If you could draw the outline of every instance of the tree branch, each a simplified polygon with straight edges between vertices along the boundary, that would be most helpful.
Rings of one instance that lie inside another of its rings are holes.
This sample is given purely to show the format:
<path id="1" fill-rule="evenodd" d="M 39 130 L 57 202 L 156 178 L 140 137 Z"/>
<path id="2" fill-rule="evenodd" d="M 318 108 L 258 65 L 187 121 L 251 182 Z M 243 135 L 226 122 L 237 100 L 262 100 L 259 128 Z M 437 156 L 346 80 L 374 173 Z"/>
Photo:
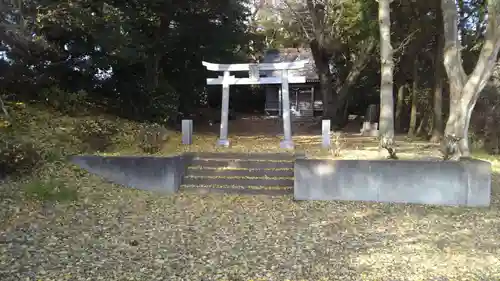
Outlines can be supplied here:
<path id="1" fill-rule="evenodd" d="M 441 6 L 443 15 L 444 29 L 444 65 L 452 87 L 459 90 L 463 89 L 467 79 L 460 54 L 461 46 L 458 36 L 459 36 L 458 23 L 458 14 L 455 2 L 455 0 L 441 0 Z"/>
<path id="2" fill-rule="evenodd" d="M 304 34 L 308 40 L 311 40 L 311 37 L 307 29 L 303 20 L 293 8 L 291 7 L 290 3 L 286 0 L 284 2 L 287 7 L 292 14 L 294 15 L 302 29 Z"/>
<path id="3" fill-rule="evenodd" d="M 488 0 L 488 21 L 485 34 L 485 40 L 475 67 L 464 87 L 464 95 L 463 100 L 470 100 L 475 103 L 480 93 L 484 88 L 490 77 L 497 62 L 498 54 L 500 50 L 500 5 L 494 0 Z"/>
<path id="4" fill-rule="evenodd" d="M 373 51 L 376 45 L 376 41 L 374 37 L 369 37 L 367 42 L 365 43 L 363 47 L 358 50 L 358 54 L 347 76 L 341 86 L 337 91 L 339 94 L 339 100 L 343 100 L 347 97 L 348 93 L 347 89 L 351 87 L 355 82 L 361 72 L 366 66 L 370 60 Z"/>
<path id="5" fill-rule="evenodd" d="M 322 24 L 323 20 L 318 17 L 318 9 L 317 4 L 313 4 L 313 0 L 307 0 L 307 7 L 311 17 L 313 28 L 313 30 L 314 36 L 319 45 L 319 46 L 323 47 L 325 46 L 323 25 Z"/>
<path id="6" fill-rule="evenodd" d="M 258 13 L 262 7 L 262 5 L 261 1 L 257 0 L 256 0 L 257 2 L 254 1 L 254 5 L 253 6 L 255 9 L 251 15 L 250 16 L 249 23 L 246 32 L 254 31 L 252 30 L 255 28 L 254 24 L 255 26 L 256 17 Z"/>
<path id="7" fill-rule="evenodd" d="M 419 28 L 411 33 L 403 39 L 398 47 L 393 50 L 394 53 L 400 52 L 398 51 L 404 52 L 404 50 L 415 37 L 415 34 L 421 30 Z"/>

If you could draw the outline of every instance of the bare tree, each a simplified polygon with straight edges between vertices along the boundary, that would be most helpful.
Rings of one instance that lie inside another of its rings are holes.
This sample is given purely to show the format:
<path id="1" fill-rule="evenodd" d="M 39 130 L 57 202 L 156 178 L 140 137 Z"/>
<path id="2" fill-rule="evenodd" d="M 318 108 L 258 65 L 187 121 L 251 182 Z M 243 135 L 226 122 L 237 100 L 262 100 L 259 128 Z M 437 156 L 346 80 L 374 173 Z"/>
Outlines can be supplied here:
<path id="1" fill-rule="evenodd" d="M 394 112 L 393 89 L 393 73 L 394 69 L 393 52 L 391 44 L 391 37 L 390 4 L 393 0 L 378 0 L 379 6 L 379 10 L 378 15 L 379 19 L 380 39 L 381 72 L 380 99 L 380 119 L 379 123 L 380 135 L 380 146 L 388 151 L 390 157 L 388 158 L 397 159 L 394 141 Z"/>
<path id="2" fill-rule="evenodd" d="M 463 66 L 460 52 L 462 47 L 459 40 L 458 13 L 455 0 L 441 0 L 441 6 L 443 15 L 444 35 L 444 48 L 443 53 L 444 65 L 450 84 L 450 113 L 446 124 L 445 133 L 445 138 L 443 142 L 444 151 L 443 151 L 445 158 L 452 157 L 456 159 L 460 157 L 470 157 L 470 153 L 468 137 L 468 130 L 472 112 L 481 92 L 490 78 L 497 60 L 499 49 L 500 51 L 500 2 L 497 0 L 487 0 L 487 24 L 484 36 L 484 42 L 475 67 L 471 74 L 468 77 Z"/>

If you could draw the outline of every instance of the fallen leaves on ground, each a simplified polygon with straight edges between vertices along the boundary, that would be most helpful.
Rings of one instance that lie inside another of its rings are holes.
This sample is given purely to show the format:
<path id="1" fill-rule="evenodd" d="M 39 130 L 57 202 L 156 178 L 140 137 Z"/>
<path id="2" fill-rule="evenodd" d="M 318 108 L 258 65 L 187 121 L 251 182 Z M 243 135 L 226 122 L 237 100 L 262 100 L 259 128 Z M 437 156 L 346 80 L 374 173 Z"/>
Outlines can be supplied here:
<path id="1" fill-rule="evenodd" d="M 500 268 L 500 246 L 498 234 L 500 222 L 499 201 L 496 196 L 491 208 L 481 209 L 346 202 L 296 202 L 290 196 L 282 197 L 179 194 L 172 196 L 161 196 L 106 184 L 91 175 L 80 178 L 80 200 L 70 204 L 41 205 L 36 208 L 25 206 L 16 212 L 15 217 L 3 227 L 0 233 L 0 280 L 23 280 L 31 275 L 42 280 L 257 280 L 370 280 L 420 280 L 432 277 L 445 276 L 454 280 L 480 280 L 472 278 L 482 275 L 493 278 Z"/>

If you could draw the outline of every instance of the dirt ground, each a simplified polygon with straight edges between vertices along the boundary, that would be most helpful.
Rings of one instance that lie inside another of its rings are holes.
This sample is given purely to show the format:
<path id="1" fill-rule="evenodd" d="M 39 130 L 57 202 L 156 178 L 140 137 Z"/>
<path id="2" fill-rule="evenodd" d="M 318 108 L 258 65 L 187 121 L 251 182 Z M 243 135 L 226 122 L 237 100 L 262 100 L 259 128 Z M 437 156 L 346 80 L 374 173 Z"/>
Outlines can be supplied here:
<path id="1" fill-rule="evenodd" d="M 252 152 L 267 151 L 272 152 L 280 150 L 279 143 L 283 136 L 283 124 L 281 118 L 265 116 L 252 116 L 241 116 L 236 120 L 231 120 L 228 127 L 231 146 L 229 149 L 215 147 L 220 129 L 220 124 L 196 126 L 194 124 L 194 136 L 195 142 L 192 146 L 186 147 L 181 145 L 167 150 L 198 151 L 245 151 Z M 343 131 L 333 133 L 331 137 L 332 147 L 336 147 L 337 152 L 341 154 L 334 158 L 351 159 L 381 159 L 387 156 L 385 151 L 379 149 L 377 138 L 360 135 L 361 122 L 352 120 Z M 296 152 L 304 152 L 311 157 L 330 158 L 334 157 L 331 151 L 321 150 L 321 118 L 310 121 L 297 121 L 292 123 L 293 138 Z M 440 159 L 439 144 L 416 140 L 409 140 L 405 135 L 398 135 L 395 139 L 399 158 Z M 201 138 L 204 142 L 196 142 Z M 178 144 L 176 139 L 173 143 Z"/>
<path id="2" fill-rule="evenodd" d="M 283 130 L 283 126 L 282 119 L 277 117 L 263 115 L 259 116 L 253 115 L 238 115 L 238 119 L 229 121 L 229 132 L 234 135 L 242 136 L 253 135 L 264 135 L 273 136 L 282 134 Z M 308 134 L 316 134 L 321 132 L 320 124 L 312 127 L 311 124 L 303 124 L 306 122 L 293 122 L 292 127 L 294 132 L 301 135 Z M 194 132 L 207 133 L 219 133 L 220 123 L 210 125 L 204 122 L 197 126 L 195 121 L 194 128 Z"/>

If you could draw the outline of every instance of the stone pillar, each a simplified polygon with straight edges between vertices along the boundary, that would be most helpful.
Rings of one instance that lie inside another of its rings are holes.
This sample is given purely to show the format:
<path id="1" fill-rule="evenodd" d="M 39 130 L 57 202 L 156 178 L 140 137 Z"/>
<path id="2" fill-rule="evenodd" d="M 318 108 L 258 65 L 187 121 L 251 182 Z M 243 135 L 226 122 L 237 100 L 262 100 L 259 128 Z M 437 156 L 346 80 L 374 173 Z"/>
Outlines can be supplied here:
<path id="1" fill-rule="evenodd" d="M 376 104 L 370 104 L 367 109 L 366 111 L 364 120 L 363 125 L 361 131 L 362 135 L 367 136 L 374 136 L 374 137 L 378 136 L 378 124 L 377 120 L 378 116 L 378 109 Z"/>
<path id="2" fill-rule="evenodd" d="M 193 120 L 185 119 L 183 120 L 182 121 L 182 144 L 188 145 L 192 144 L 193 126 Z"/>
<path id="3" fill-rule="evenodd" d="M 330 148 L 331 144 L 330 134 L 331 128 L 331 120 L 327 119 L 323 120 L 322 121 L 322 147 L 326 149 Z"/>
<path id="4" fill-rule="evenodd" d="M 292 139 L 291 125 L 290 106 L 289 93 L 288 70 L 282 70 L 282 94 L 283 116 L 284 139 L 280 144 L 281 148 L 290 149 L 294 148 L 293 140 Z"/>
<path id="5" fill-rule="evenodd" d="M 278 107 L 279 107 L 278 117 L 281 116 L 282 116 L 282 107 L 283 109 L 282 103 L 283 105 L 282 100 L 282 91 L 281 86 L 278 90 L 278 97 L 279 103 Z"/>
<path id="6" fill-rule="evenodd" d="M 220 137 L 218 141 L 218 145 L 227 147 L 229 146 L 228 133 L 228 126 L 229 104 L 229 97 L 230 91 L 229 93 L 230 86 L 229 88 L 230 71 L 224 71 L 223 82 L 222 99 L 221 114 L 220 133 Z"/>

